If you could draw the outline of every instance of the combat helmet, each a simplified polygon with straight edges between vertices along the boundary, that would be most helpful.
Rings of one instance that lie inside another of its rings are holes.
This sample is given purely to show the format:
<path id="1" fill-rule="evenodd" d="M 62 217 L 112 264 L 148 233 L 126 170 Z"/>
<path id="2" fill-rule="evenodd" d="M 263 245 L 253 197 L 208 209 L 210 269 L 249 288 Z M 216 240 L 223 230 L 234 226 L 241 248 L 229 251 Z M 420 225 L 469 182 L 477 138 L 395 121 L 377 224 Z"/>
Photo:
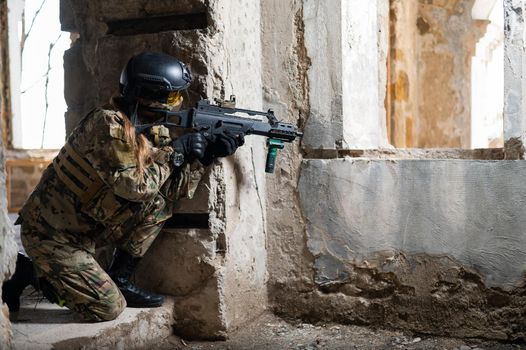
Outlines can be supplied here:
<path id="1" fill-rule="evenodd" d="M 188 88 L 192 80 L 192 76 L 190 71 L 185 64 L 181 62 L 175 57 L 162 53 L 144 52 L 132 57 L 123 69 L 120 78 L 120 92 L 124 99 L 130 106 L 139 103 L 147 107 L 171 110 L 180 106 L 182 102 L 182 91 Z"/>

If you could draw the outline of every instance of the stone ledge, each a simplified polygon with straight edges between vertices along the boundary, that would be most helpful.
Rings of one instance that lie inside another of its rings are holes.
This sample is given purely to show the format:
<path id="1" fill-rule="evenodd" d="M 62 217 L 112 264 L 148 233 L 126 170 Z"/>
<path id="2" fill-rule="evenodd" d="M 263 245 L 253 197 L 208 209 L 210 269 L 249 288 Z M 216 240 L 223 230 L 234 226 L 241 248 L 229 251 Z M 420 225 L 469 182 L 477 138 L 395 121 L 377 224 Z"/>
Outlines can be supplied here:
<path id="1" fill-rule="evenodd" d="M 503 148 L 474 149 L 438 148 L 383 148 L 379 149 L 310 149 L 304 150 L 304 158 L 309 159 L 331 159 L 348 157 L 355 158 L 380 159 L 425 159 L 430 160 L 449 159 L 490 160 L 519 159 L 515 156 L 511 157 L 506 155 Z"/>
<path id="2" fill-rule="evenodd" d="M 5 152 L 6 160 L 16 160 L 35 161 L 39 160 L 50 161 L 58 154 L 59 150 L 57 149 L 7 149 Z"/>
<path id="3" fill-rule="evenodd" d="M 162 307 L 149 309 L 127 308 L 116 320 L 98 323 L 88 323 L 80 321 L 69 309 L 60 307 L 43 301 L 37 303 L 34 299 L 30 302 L 25 301 L 19 312 L 12 315 L 13 342 L 14 348 L 18 350 L 49 349 L 135 349 L 147 347 L 159 343 L 172 334 L 174 300 L 168 297 Z"/>

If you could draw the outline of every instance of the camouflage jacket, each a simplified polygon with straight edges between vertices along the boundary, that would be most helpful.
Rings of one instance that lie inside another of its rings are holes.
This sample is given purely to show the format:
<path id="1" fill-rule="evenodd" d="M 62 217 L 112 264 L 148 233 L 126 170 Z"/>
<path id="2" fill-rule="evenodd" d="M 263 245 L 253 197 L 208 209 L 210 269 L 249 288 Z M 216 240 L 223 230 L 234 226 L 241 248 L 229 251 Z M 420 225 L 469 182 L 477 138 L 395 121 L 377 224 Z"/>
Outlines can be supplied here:
<path id="1" fill-rule="evenodd" d="M 158 222 L 171 217 L 174 201 L 182 197 L 191 198 L 200 178 L 199 173 L 192 173 L 189 165 L 175 169 L 168 159 L 174 150 L 169 146 L 152 147 L 153 161 L 144 171 L 142 178 L 138 175 L 136 158 L 133 149 L 124 137 L 123 116 L 119 113 L 112 110 L 96 109 L 88 114 L 66 141 L 79 155 L 91 165 L 102 181 L 103 185 L 89 201 L 84 202 L 61 180 L 52 164 L 45 171 L 39 183 L 20 211 L 20 217 L 29 223 L 44 222 L 56 230 L 90 236 L 95 236 L 105 229 L 120 225 L 138 215 L 154 201 L 158 207 L 158 201 L 166 202 L 163 217 L 159 217 Z"/>

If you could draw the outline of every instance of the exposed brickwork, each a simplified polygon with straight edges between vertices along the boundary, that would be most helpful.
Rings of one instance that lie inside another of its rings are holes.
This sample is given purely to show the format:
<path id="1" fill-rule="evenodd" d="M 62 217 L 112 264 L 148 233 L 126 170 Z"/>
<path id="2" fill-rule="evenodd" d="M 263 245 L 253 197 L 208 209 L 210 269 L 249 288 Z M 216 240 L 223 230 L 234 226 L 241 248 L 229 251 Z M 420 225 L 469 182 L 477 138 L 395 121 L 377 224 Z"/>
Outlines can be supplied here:
<path id="1" fill-rule="evenodd" d="M 7 183 L 8 212 L 17 212 L 22 206 L 40 180 L 42 173 L 49 164 L 51 160 L 32 160 L 30 159 L 14 160 L 7 159 L 6 163 Z"/>

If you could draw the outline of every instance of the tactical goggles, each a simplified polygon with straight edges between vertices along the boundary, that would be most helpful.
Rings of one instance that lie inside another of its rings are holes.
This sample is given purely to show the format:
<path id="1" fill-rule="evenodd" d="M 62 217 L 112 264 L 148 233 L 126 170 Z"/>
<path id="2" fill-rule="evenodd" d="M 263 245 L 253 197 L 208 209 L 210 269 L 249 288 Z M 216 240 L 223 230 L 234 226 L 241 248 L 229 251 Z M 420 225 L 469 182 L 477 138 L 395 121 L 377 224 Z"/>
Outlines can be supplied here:
<path id="1" fill-rule="evenodd" d="M 148 100 L 158 102 L 170 106 L 170 107 L 182 104 L 183 97 L 181 91 L 169 91 L 171 92 L 163 91 L 153 91 L 144 89 L 142 95 L 141 93 L 141 98 Z"/>
<path id="2" fill-rule="evenodd" d="M 167 99 L 166 104 L 170 105 L 168 106 L 173 106 L 181 104 L 183 99 L 182 95 L 180 91 L 174 91 L 169 93 Z"/>

